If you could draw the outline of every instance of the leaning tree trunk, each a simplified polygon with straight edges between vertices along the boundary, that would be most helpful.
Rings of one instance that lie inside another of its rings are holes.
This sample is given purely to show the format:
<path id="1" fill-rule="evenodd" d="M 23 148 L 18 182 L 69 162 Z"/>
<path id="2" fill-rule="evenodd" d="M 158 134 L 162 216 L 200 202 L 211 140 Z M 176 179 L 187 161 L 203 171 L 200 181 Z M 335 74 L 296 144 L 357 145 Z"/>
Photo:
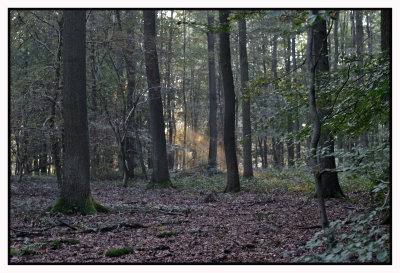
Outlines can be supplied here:
<path id="1" fill-rule="evenodd" d="M 246 85 L 249 79 L 248 70 L 248 65 L 246 43 L 246 22 L 244 18 L 239 20 L 239 36 L 240 58 L 240 67 L 241 83 L 243 98 L 242 104 L 243 120 L 242 119 L 243 127 L 243 163 L 244 171 L 243 176 L 247 178 L 253 177 L 252 158 L 252 154 L 251 149 L 252 145 L 251 138 L 251 130 L 250 107 L 250 97 L 246 89 Z"/>
<path id="2" fill-rule="evenodd" d="M 64 178 L 61 184 L 61 194 L 60 198 L 53 207 L 53 211 L 59 211 L 65 213 L 75 212 L 83 214 L 95 213 L 98 210 L 105 211 L 106 209 L 94 201 L 90 191 L 89 143 L 87 113 L 86 90 L 86 54 L 85 50 L 86 31 L 85 27 L 86 21 L 86 15 L 84 10 L 64 10 L 64 45 L 63 50 L 64 58 L 64 77 L 63 100 L 63 106 L 65 158 L 64 159 Z"/>
<path id="3" fill-rule="evenodd" d="M 149 92 L 150 116 L 150 125 L 153 148 L 153 154 L 152 158 L 153 166 L 152 181 L 155 187 L 166 186 L 170 181 L 167 159 L 165 133 L 165 127 L 163 115 L 163 107 L 160 90 L 161 90 L 159 70 L 155 39 L 156 30 L 155 29 L 155 22 L 156 16 L 154 10 L 143 10 L 144 26 L 144 42 L 145 56 L 146 70 Z"/>
<path id="4" fill-rule="evenodd" d="M 210 138 L 209 149 L 208 164 L 210 168 L 215 168 L 217 165 L 216 158 L 217 160 L 217 137 L 218 139 L 217 130 L 217 96 L 216 91 L 215 58 L 214 53 L 215 35 L 213 30 L 214 22 L 214 15 L 208 15 L 208 20 L 209 32 L 207 33 L 208 49 L 208 54 L 209 76 L 209 98 L 210 102 L 209 123 L 209 130 Z"/>
<path id="5" fill-rule="evenodd" d="M 229 12 L 226 10 L 219 10 L 220 26 L 223 29 L 220 34 L 220 64 L 221 68 L 225 102 L 224 119 L 224 146 L 227 169 L 227 185 L 224 192 L 240 192 L 240 185 L 236 152 L 235 129 L 235 96 L 231 63 L 231 58 L 229 38 L 229 24 L 228 20 Z"/>
<path id="6" fill-rule="evenodd" d="M 315 84 L 316 66 L 316 59 L 321 58 L 316 56 L 315 48 L 322 47 L 322 39 L 315 39 L 318 34 L 315 30 L 317 26 L 315 25 L 310 27 L 308 33 L 307 52 L 307 56 L 309 72 L 309 100 L 310 110 L 313 121 L 313 131 L 311 139 L 310 149 L 311 153 L 311 159 L 312 171 L 314 175 L 316 189 L 317 193 L 321 224 L 324 229 L 329 226 L 322 189 L 321 176 L 319 171 L 320 169 L 318 165 L 317 156 L 317 152 L 318 144 L 321 134 L 321 123 L 319 114 L 317 109 L 316 100 Z M 313 15 L 314 11 L 310 11 L 310 16 Z"/>

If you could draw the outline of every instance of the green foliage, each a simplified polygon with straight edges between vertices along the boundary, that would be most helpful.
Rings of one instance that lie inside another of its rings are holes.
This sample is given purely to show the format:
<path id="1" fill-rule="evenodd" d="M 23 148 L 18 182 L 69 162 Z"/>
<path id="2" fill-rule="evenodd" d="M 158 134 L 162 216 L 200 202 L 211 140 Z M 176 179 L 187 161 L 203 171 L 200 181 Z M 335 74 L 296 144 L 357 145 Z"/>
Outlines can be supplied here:
<path id="1" fill-rule="evenodd" d="M 80 243 L 80 241 L 76 239 L 72 238 L 66 238 L 64 239 L 52 241 L 54 242 L 52 243 L 54 246 L 58 246 L 62 244 L 72 245 L 76 245 Z"/>
<path id="2" fill-rule="evenodd" d="M 391 70 L 390 69 L 390 61 L 385 53 L 377 56 L 371 56 L 366 59 L 363 66 L 359 66 L 357 58 L 353 58 L 343 59 L 346 65 L 338 71 L 320 75 L 321 79 L 329 79 L 327 84 L 320 88 L 319 92 L 319 99 L 326 100 L 327 96 L 333 104 L 325 106 L 327 113 L 323 119 L 325 121 L 322 127 L 330 129 L 331 132 L 340 136 L 346 136 L 353 139 L 357 138 L 363 133 L 371 129 L 375 130 L 378 125 L 386 126 L 389 124 L 390 112 L 390 103 L 389 99 Z M 320 100 L 319 104 L 323 104 Z"/>
<path id="3" fill-rule="evenodd" d="M 50 244 L 55 248 L 56 248 L 60 247 L 62 243 L 61 244 L 61 240 L 55 240 Z"/>
<path id="4" fill-rule="evenodd" d="M 18 255 L 19 251 L 16 249 L 10 249 L 10 254 L 11 256 L 15 256 Z"/>
<path id="5" fill-rule="evenodd" d="M 179 234 L 179 232 L 176 232 L 167 231 L 157 234 L 158 239 L 159 238 L 162 238 L 174 236 L 178 236 Z"/>
<path id="6" fill-rule="evenodd" d="M 345 263 L 357 261 L 363 263 L 377 261 L 381 263 L 389 263 L 389 257 L 387 250 L 389 248 L 390 238 L 388 234 L 382 234 L 384 229 L 378 226 L 373 226 L 376 221 L 376 216 L 379 210 L 375 210 L 368 214 L 354 215 L 350 213 L 346 219 L 332 222 L 327 230 L 318 232 L 314 236 L 302 249 L 313 250 L 321 247 L 325 247 L 325 251 L 320 254 L 316 254 L 312 256 L 302 256 L 295 262 L 318 263 Z M 332 245 L 328 243 L 327 234 L 339 233 L 344 226 L 349 231 L 336 236 L 336 242 Z"/>
<path id="7" fill-rule="evenodd" d="M 65 201 L 64 198 L 60 197 L 51 209 L 51 212 L 56 213 L 54 212 L 59 212 L 65 214 L 78 214 L 87 215 L 97 213 L 95 212 L 105 213 L 109 212 L 109 209 L 95 201 L 91 194 L 90 196 L 82 200 L 77 202 L 74 204 L 70 204 Z"/>
<path id="8" fill-rule="evenodd" d="M 57 240 L 52 241 L 50 245 L 54 248 L 56 249 L 61 247 L 63 245 L 61 244 L 75 245 L 80 243 L 80 241 L 76 239 L 72 238 L 67 238 L 63 239 Z"/>
<path id="9" fill-rule="evenodd" d="M 117 248 L 108 250 L 105 254 L 105 256 L 110 257 L 118 257 L 132 253 L 133 253 L 133 249 L 129 247 L 124 247 L 122 248 Z"/>
<path id="10" fill-rule="evenodd" d="M 36 251 L 28 247 L 21 249 L 20 254 L 21 256 L 25 256 L 34 255 L 37 253 Z"/>

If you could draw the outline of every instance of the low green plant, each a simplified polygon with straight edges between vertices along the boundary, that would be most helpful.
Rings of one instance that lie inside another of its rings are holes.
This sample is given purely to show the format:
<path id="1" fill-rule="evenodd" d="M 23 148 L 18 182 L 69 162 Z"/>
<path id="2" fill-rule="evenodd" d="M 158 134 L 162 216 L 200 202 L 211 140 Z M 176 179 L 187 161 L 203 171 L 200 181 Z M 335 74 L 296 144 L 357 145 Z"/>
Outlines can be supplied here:
<path id="1" fill-rule="evenodd" d="M 178 236 L 179 234 L 179 232 L 176 232 L 167 231 L 157 234 L 157 237 L 161 238 L 174 236 Z"/>
<path id="2" fill-rule="evenodd" d="M 19 251 L 16 249 L 10 249 L 10 254 L 11 256 L 15 256 L 18 255 Z"/>
<path id="3" fill-rule="evenodd" d="M 108 257 L 119 257 L 128 254 L 133 253 L 133 249 L 129 247 L 125 247 L 121 248 L 117 248 L 108 250 L 105 254 Z"/>
<path id="4" fill-rule="evenodd" d="M 21 253 L 20 251 L 21 256 L 27 256 L 36 254 L 36 251 L 28 247 L 21 249 Z"/>
<path id="5" fill-rule="evenodd" d="M 52 245 L 55 249 L 56 248 L 60 247 L 62 243 L 61 244 L 61 240 L 55 240 L 51 243 L 51 247 Z"/>
<path id="6" fill-rule="evenodd" d="M 376 217 L 380 209 L 377 209 L 368 214 L 353 215 L 351 212 L 346 219 L 332 222 L 327 229 L 316 233 L 312 239 L 301 249 L 304 249 L 312 251 L 317 248 L 321 247 L 325 247 L 325 252 L 311 256 L 304 255 L 297 259 L 296 262 L 315 263 L 344 263 L 355 262 L 365 263 L 377 261 L 383 263 L 388 263 L 389 256 L 387 250 L 389 246 L 390 239 L 388 234 L 383 234 L 384 228 L 371 224 L 376 222 Z M 335 237 L 334 243 L 330 243 L 327 235 L 338 233 Z M 351 231 L 339 234 L 340 229 L 345 226 Z"/>

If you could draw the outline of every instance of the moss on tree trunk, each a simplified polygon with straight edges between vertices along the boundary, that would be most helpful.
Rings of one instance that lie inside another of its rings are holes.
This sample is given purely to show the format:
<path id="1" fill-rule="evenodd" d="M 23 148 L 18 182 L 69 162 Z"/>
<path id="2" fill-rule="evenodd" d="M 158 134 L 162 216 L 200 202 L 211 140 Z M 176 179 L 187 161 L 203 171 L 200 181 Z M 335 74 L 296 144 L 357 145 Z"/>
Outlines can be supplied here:
<path id="1" fill-rule="evenodd" d="M 65 214 L 79 214 L 77 213 L 84 215 L 93 214 L 98 212 L 102 213 L 106 213 L 110 211 L 109 210 L 108 208 L 95 201 L 92 195 L 88 195 L 90 196 L 72 204 L 68 203 L 63 197 L 58 198 L 58 199 L 54 205 L 51 209 L 51 212 L 59 212 Z"/>

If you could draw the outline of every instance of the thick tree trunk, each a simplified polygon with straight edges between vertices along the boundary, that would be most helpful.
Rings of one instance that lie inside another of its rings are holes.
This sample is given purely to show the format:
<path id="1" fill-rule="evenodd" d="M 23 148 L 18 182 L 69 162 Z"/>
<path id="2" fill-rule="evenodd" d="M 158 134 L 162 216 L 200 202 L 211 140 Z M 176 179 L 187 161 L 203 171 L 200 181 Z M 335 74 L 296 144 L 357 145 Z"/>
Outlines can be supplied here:
<path id="1" fill-rule="evenodd" d="M 73 205 L 86 200 L 91 200 L 90 189 L 89 143 L 87 115 L 86 92 L 86 47 L 85 49 L 86 31 L 85 27 L 86 21 L 85 10 L 64 10 L 64 45 L 63 49 L 64 59 L 63 117 L 64 121 L 64 143 L 65 147 L 64 170 L 64 178 L 61 185 L 61 197 L 66 204 Z M 82 207 L 80 212 L 86 213 L 88 208 Z M 88 212 L 93 212 L 90 208 Z M 95 210 L 92 203 L 93 210 Z"/>
<path id="2" fill-rule="evenodd" d="M 217 142 L 218 138 L 217 129 L 217 102 L 216 85 L 215 56 L 214 52 L 215 36 L 213 29 L 214 25 L 214 15 L 208 15 L 208 20 L 209 32 L 207 33 L 208 51 L 209 80 L 209 104 L 210 102 L 209 111 L 209 134 L 210 136 L 208 162 L 209 167 L 214 168 L 218 165 L 216 163 L 217 157 Z"/>
<path id="3" fill-rule="evenodd" d="M 156 18 L 154 10 L 143 10 L 144 24 L 144 44 L 145 54 L 146 72 L 149 90 L 150 118 L 150 124 L 153 148 L 153 165 L 152 182 L 161 184 L 170 180 L 169 176 L 166 149 L 165 128 L 163 113 L 163 107 L 160 90 L 161 90 L 158 62 L 155 39 L 155 20 Z"/>
<path id="4" fill-rule="evenodd" d="M 248 65 L 246 43 L 246 22 L 244 18 L 239 20 L 239 36 L 240 58 L 240 66 L 241 84 L 243 97 L 242 104 L 242 111 L 243 115 L 242 119 L 243 127 L 243 163 L 244 171 L 243 176 L 247 178 L 253 177 L 252 158 L 252 154 L 251 150 L 252 146 L 251 137 L 251 129 L 250 96 L 248 96 L 248 90 L 246 90 L 246 84 L 249 80 L 248 69 Z"/>
<path id="5" fill-rule="evenodd" d="M 223 29 L 220 35 L 220 62 L 224 92 L 225 105 L 224 118 L 224 146 L 227 169 L 227 185 L 224 192 L 236 192 L 240 191 L 240 185 L 236 152 L 235 129 L 235 96 L 232 72 L 231 63 L 231 58 L 229 36 L 229 24 L 228 20 L 229 12 L 226 10 L 220 10 L 219 13 L 220 25 Z"/>

